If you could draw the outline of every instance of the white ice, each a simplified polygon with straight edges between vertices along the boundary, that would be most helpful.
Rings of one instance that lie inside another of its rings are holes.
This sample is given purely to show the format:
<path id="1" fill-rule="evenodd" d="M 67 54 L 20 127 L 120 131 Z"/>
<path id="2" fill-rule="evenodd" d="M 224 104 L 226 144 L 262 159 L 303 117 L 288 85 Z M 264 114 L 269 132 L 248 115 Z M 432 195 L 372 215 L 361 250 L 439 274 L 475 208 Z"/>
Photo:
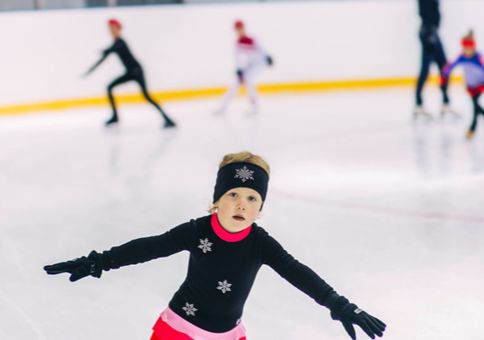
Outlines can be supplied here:
<path id="1" fill-rule="evenodd" d="M 87 278 L 71 284 L 67 275 L 47 276 L 42 266 L 84 255 L 94 249 L 101 251 L 139 237 L 159 234 L 192 218 L 205 215 L 211 197 L 217 166 L 225 153 L 247 150 L 265 156 L 272 168 L 270 188 L 260 225 L 270 232 L 293 255 L 321 275 L 333 288 L 388 324 L 385 340 L 483 340 L 484 308 L 484 121 L 480 121 L 475 139 L 469 142 L 464 137 L 470 121 L 470 100 L 462 87 L 451 88 L 453 106 L 464 114 L 460 121 L 438 119 L 440 93 L 432 87 L 425 90 L 426 105 L 437 117 L 431 122 L 412 122 L 413 89 L 354 90 L 304 94 L 281 94 L 262 97 L 261 111 L 256 115 L 246 115 L 246 100 L 238 99 L 225 116 L 212 116 L 219 99 L 167 103 L 163 105 L 180 127 L 171 131 L 161 129 L 161 119 L 150 105 L 121 106 L 121 127 L 107 130 L 101 125 L 109 116 L 109 107 L 104 107 L 1 117 L 0 126 L 0 339 L 67 339 L 150 339 L 152 326 L 184 278 L 188 255 L 182 254 L 104 273 L 102 279 Z M 267 267 L 262 268 L 247 303 L 243 320 L 250 340 L 287 339 L 349 339 L 340 323 L 332 321 L 327 310 L 290 285 Z M 368 338 L 361 330 L 357 331 L 358 340 Z"/>

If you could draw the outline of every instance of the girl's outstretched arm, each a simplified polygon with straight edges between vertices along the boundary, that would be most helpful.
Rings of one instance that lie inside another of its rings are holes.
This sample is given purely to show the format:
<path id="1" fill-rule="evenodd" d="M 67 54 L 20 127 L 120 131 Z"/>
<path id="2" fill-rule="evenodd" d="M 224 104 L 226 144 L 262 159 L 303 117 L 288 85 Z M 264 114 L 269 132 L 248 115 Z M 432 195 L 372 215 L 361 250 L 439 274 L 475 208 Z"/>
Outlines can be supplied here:
<path id="1" fill-rule="evenodd" d="M 106 49 L 102 51 L 102 56 L 84 75 L 85 78 L 87 76 L 97 68 L 106 58 L 109 54 L 115 52 L 119 50 L 121 44 L 119 40 L 116 40 L 113 45 Z"/>
<path id="2" fill-rule="evenodd" d="M 50 275 L 54 275 L 62 273 L 71 273 L 70 281 L 74 282 L 80 279 L 89 275 L 95 277 L 100 278 L 102 271 L 102 266 L 100 256 L 96 251 L 92 251 L 87 258 L 85 256 L 70 261 L 57 263 L 52 265 L 48 265 L 44 266 L 44 270 Z"/>
<path id="3" fill-rule="evenodd" d="M 84 77 L 86 77 L 91 73 L 106 59 L 107 55 L 108 54 L 103 54 L 102 58 L 95 63 L 83 76 Z"/>
<path id="4" fill-rule="evenodd" d="M 330 308 L 332 319 L 341 321 L 345 329 L 352 339 L 356 340 L 356 334 L 353 325 L 355 324 L 359 326 L 367 335 L 373 339 L 375 339 L 375 335 L 382 337 L 387 325 L 380 320 L 367 313 L 354 304 L 349 302 L 344 296 L 338 296 Z"/>
<path id="5" fill-rule="evenodd" d="M 298 261 L 284 249 L 276 240 L 269 236 L 264 247 L 264 263 L 268 265 L 272 268 L 280 275 L 293 285 L 314 299 L 317 303 L 325 306 L 330 309 L 332 319 L 341 321 L 347 332 L 353 340 L 357 339 L 353 324 L 360 326 L 368 336 L 374 339 L 376 335 L 382 337 L 386 326 L 383 322 L 365 312 L 354 304 L 350 303 L 346 298 L 336 293 L 333 288 L 308 267 Z"/>
<path id="6" fill-rule="evenodd" d="M 465 61 L 465 57 L 462 55 L 460 55 L 454 62 L 448 63 L 445 65 L 442 71 L 441 78 L 442 76 L 441 83 L 447 82 L 450 75 L 452 71 L 456 66 Z"/>
<path id="7" fill-rule="evenodd" d="M 70 261 L 57 263 L 53 265 L 48 265 L 43 268 L 48 274 L 53 275 L 63 273 L 71 273 L 70 281 L 73 282 L 90 275 L 99 279 L 103 271 L 107 271 L 129 265 L 141 263 L 162 257 L 166 257 L 184 250 L 188 250 L 188 244 L 193 234 L 192 230 L 197 226 L 193 220 L 191 222 L 183 224 L 161 235 L 136 239 L 120 246 L 114 247 L 107 251 L 100 253 L 93 251 L 86 257 L 85 256 Z"/>

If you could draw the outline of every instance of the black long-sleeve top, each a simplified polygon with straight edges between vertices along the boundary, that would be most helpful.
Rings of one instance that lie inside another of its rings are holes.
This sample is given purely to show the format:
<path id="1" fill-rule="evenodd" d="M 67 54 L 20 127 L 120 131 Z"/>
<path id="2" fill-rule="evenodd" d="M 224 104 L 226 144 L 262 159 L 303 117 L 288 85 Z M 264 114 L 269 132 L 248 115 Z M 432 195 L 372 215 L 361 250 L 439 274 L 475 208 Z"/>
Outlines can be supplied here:
<path id="1" fill-rule="evenodd" d="M 140 263 L 174 254 L 185 250 L 190 252 L 190 256 L 187 277 L 170 302 L 169 307 L 179 316 L 198 327 L 211 332 L 221 333 L 233 329 L 240 321 L 245 303 L 258 271 L 263 264 L 268 265 L 293 285 L 311 297 L 319 304 L 329 306 L 339 295 L 323 280 L 309 268 L 299 262 L 283 249 L 281 245 L 262 228 L 253 223 L 246 237 L 238 241 L 227 241 L 223 237 L 215 214 L 185 223 L 161 235 L 134 240 L 103 253 L 103 257 L 110 262 L 110 268 Z"/>
<path id="2" fill-rule="evenodd" d="M 440 24 L 440 20 L 441 18 L 439 8 L 439 0 L 418 0 L 419 4 L 419 14 L 422 19 L 422 26 L 429 28 L 438 28 Z"/>
<path id="3" fill-rule="evenodd" d="M 125 41 L 121 38 L 117 38 L 113 44 L 113 45 L 103 51 L 103 55 L 100 60 L 93 65 L 89 70 L 88 73 L 92 72 L 95 69 L 105 60 L 108 55 L 112 53 L 116 53 L 119 57 L 126 69 L 128 73 L 137 69 L 140 69 L 141 67 L 138 61 L 134 57 L 129 49 L 129 48 Z"/>
<path id="4" fill-rule="evenodd" d="M 104 58 L 111 53 L 116 53 L 119 57 L 127 70 L 131 70 L 140 66 L 139 62 L 135 59 L 128 47 L 125 41 L 121 38 L 117 38 L 111 47 L 103 51 Z"/>

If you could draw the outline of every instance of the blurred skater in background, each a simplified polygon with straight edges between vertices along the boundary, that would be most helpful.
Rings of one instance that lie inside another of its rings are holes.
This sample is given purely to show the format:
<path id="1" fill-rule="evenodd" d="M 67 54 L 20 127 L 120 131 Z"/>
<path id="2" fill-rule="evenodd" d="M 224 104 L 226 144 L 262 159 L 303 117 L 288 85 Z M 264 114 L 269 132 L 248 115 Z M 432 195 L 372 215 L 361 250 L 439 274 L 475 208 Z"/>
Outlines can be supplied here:
<path id="1" fill-rule="evenodd" d="M 164 128 L 175 127 L 175 123 L 169 118 L 161 108 L 150 96 L 147 91 L 145 80 L 142 67 L 132 54 L 126 43 L 121 37 L 122 25 L 116 20 L 112 19 L 108 21 L 109 30 L 114 40 L 113 45 L 107 49 L 103 51 L 103 56 L 94 66 L 90 68 L 86 74 L 86 77 L 88 75 L 102 63 L 110 53 L 116 53 L 120 58 L 126 69 L 126 73 L 109 84 L 108 89 L 108 94 L 113 113 L 112 117 L 105 123 L 106 127 L 119 121 L 117 111 L 112 92 L 113 88 L 129 81 L 136 81 L 139 85 L 146 100 L 156 107 L 163 117 L 165 121 Z"/>
<path id="2" fill-rule="evenodd" d="M 236 45 L 236 59 L 237 71 L 236 69 L 237 78 L 233 85 L 227 90 L 223 97 L 221 106 L 216 112 L 218 115 L 224 113 L 230 102 L 237 94 L 241 85 L 245 84 L 248 94 L 251 106 L 251 113 L 257 113 L 258 107 L 258 92 L 255 83 L 255 77 L 264 69 L 268 66 L 272 66 L 273 62 L 272 58 L 266 53 L 256 39 L 246 36 L 245 26 L 242 21 L 236 21 L 234 27 L 238 37 Z"/>
<path id="3" fill-rule="evenodd" d="M 438 30 L 440 23 L 439 0 L 419 0 L 419 13 L 422 20 L 422 24 L 419 32 L 419 36 L 422 47 L 422 58 L 421 69 L 417 84 L 416 95 L 416 105 L 414 111 L 414 119 L 420 116 L 429 119 L 433 116 L 425 110 L 423 106 L 422 94 L 422 90 L 428 76 L 431 63 L 436 62 L 441 73 L 447 61 L 442 44 L 438 35 Z M 443 104 L 441 110 L 441 116 L 450 115 L 458 117 L 457 113 L 450 108 L 447 92 L 448 83 L 446 82 L 441 84 L 441 88 L 443 96 Z"/>
<path id="4" fill-rule="evenodd" d="M 472 122 L 466 136 L 470 140 L 473 136 L 476 128 L 478 115 L 481 114 L 484 116 L 484 109 L 479 105 L 478 100 L 480 96 L 484 91 L 484 59 L 482 55 L 476 51 L 476 45 L 472 29 L 462 40 L 463 53 L 459 56 L 457 60 L 452 63 L 447 65 L 444 69 L 443 74 L 444 82 L 448 78 L 451 72 L 457 65 L 461 65 L 464 69 L 465 79 L 468 91 L 471 96 L 473 105 L 474 113 Z"/>

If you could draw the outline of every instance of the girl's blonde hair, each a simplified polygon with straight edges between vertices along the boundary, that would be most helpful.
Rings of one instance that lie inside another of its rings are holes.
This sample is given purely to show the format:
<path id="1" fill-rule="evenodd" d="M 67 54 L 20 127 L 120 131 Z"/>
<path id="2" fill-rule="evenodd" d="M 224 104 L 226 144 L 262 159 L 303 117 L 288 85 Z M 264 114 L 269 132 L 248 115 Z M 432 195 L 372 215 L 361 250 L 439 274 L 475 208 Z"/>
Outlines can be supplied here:
<path id="1" fill-rule="evenodd" d="M 466 40 L 473 40 L 474 38 L 474 36 L 473 29 L 470 29 L 468 33 L 463 39 Z"/>
<path id="2" fill-rule="evenodd" d="M 266 161 L 262 157 L 255 155 L 247 151 L 243 151 L 238 153 L 228 154 L 223 157 L 222 161 L 219 165 L 219 169 L 228 164 L 236 162 L 246 162 L 254 164 L 259 166 L 263 168 L 267 173 L 270 178 L 270 168 Z M 210 206 L 209 213 L 214 214 L 217 209 L 218 201 Z"/>

